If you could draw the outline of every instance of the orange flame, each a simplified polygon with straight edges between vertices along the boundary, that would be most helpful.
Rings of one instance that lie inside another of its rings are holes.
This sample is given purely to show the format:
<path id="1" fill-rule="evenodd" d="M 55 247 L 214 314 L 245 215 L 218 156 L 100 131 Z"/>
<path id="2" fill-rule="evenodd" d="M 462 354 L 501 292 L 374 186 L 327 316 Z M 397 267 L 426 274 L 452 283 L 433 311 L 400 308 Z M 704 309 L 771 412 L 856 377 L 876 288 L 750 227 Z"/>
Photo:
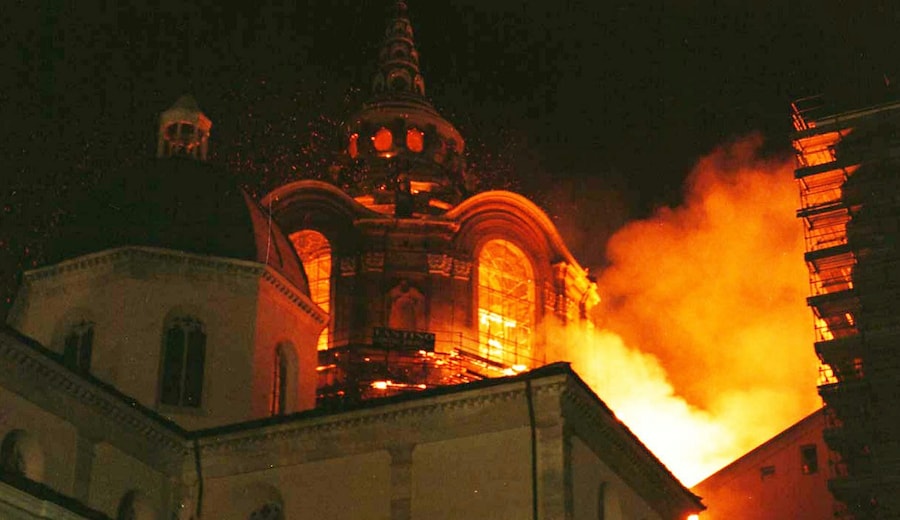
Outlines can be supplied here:
<path id="1" fill-rule="evenodd" d="M 815 390 L 817 370 L 810 319 L 805 303 L 808 287 L 804 265 L 802 228 L 794 216 L 798 198 L 790 160 L 765 161 L 756 157 L 762 138 L 753 136 L 716 150 L 698 162 L 688 179 L 688 191 L 682 207 L 661 209 L 649 219 L 630 223 L 615 234 L 607 246 L 611 264 L 598 283 L 606 305 L 597 314 L 604 331 L 584 327 L 547 335 L 560 339 L 553 356 L 571 361 L 574 367 L 617 414 L 684 483 L 692 485 L 811 412 L 820 404 Z"/>

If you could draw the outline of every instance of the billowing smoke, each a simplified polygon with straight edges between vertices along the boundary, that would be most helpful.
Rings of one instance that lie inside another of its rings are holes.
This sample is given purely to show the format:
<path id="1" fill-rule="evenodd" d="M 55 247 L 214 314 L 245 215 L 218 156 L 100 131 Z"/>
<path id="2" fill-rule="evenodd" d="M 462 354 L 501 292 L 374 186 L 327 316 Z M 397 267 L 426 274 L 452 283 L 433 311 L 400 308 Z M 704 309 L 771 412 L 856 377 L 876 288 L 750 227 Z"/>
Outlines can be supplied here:
<path id="1" fill-rule="evenodd" d="M 790 159 L 764 160 L 756 156 L 762 139 L 755 135 L 720 148 L 700 160 L 689 177 L 683 206 L 658 210 L 651 218 L 626 225 L 611 238 L 607 248 L 610 265 L 597 283 L 604 302 L 596 311 L 596 327 L 572 327 L 547 336 L 559 339 L 553 347 L 556 357 L 571 361 L 576 371 L 659 458 L 687 485 L 692 485 L 817 408 L 816 361 L 812 346 L 812 321 L 804 302 L 809 288 L 804 265 L 802 228 L 794 216 L 798 197 Z"/>

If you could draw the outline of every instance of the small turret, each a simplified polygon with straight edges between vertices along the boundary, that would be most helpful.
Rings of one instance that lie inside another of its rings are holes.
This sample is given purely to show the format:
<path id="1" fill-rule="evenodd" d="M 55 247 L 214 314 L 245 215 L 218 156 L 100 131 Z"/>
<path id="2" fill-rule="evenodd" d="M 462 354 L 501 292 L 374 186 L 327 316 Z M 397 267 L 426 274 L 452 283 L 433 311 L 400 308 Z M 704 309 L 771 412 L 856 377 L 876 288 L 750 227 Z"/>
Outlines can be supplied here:
<path id="1" fill-rule="evenodd" d="M 157 155 L 160 158 L 176 156 L 188 157 L 205 162 L 207 156 L 209 135 L 212 124 L 210 119 L 206 117 L 200 109 L 195 99 L 189 95 L 183 95 L 167 110 L 160 115 Z"/>

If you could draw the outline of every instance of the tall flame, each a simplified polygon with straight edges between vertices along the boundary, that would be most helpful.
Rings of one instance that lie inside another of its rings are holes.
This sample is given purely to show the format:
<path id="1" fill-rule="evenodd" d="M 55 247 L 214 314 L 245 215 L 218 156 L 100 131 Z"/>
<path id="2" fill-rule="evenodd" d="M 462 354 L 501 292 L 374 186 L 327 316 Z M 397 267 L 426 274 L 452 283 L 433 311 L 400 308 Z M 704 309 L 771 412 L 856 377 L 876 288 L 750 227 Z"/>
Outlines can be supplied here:
<path id="1" fill-rule="evenodd" d="M 659 209 L 651 218 L 626 225 L 611 238 L 607 249 L 611 264 L 598 283 L 605 302 L 597 316 L 603 330 L 581 327 L 547 335 L 559 341 L 550 347 L 555 357 L 567 359 L 633 432 L 687 485 L 692 485 L 814 410 L 819 404 L 815 389 L 817 366 L 812 346 L 812 326 L 804 303 L 808 288 L 803 260 L 803 233 L 794 215 L 798 201 L 790 160 L 762 160 L 756 155 L 763 140 L 757 135 L 717 149 L 699 161 L 691 173 L 683 206 Z"/>

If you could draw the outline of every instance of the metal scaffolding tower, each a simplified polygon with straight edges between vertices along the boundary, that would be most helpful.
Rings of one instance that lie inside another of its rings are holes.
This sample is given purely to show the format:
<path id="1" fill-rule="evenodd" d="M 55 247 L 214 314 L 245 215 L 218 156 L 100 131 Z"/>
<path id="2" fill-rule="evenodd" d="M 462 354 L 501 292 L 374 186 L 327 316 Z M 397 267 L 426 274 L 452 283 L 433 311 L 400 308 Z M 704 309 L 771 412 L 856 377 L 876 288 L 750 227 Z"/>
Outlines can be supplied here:
<path id="1" fill-rule="evenodd" d="M 809 270 L 811 294 L 807 301 L 814 314 L 816 333 L 815 349 L 822 365 L 819 392 L 826 405 L 825 439 L 832 451 L 830 491 L 842 504 L 835 517 L 862 519 L 900 518 L 900 313 L 900 151 L 900 101 L 862 109 L 828 114 L 819 98 L 804 98 L 792 104 L 794 129 L 793 140 L 798 166 L 794 173 L 800 188 L 801 206 L 797 214 L 804 224 L 806 244 L 805 260 Z"/>

